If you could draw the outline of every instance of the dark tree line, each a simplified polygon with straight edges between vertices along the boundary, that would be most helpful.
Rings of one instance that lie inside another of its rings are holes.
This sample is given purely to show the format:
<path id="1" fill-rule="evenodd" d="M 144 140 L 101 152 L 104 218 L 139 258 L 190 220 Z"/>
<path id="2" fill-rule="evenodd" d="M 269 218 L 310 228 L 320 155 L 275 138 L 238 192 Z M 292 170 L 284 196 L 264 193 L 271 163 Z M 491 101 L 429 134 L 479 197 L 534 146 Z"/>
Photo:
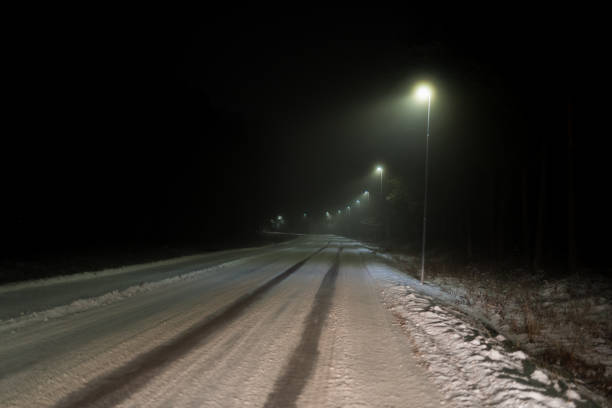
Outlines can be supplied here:
<path id="1" fill-rule="evenodd" d="M 534 126 L 521 137 L 513 135 L 511 131 L 521 126 L 497 127 L 497 132 L 462 150 L 454 146 L 444 146 L 434 141 L 428 229 L 429 233 L 428 247 L 432 249 L 450 249 L 470 260 L 487 260 L 498 264 L 509 261 L 534 270 L 549 267 L 575 272 L 578 265 L 601 266 L 607 262 L 605 253 L 596 254 L 592 246 L 599 248 L 605 237 L 600 233 L 608 216 L 603 199 L 594 207 L 590 195 L 576 196 L 577 186 L 586 192 L 605 194 L 601 188 L 594 188 L 597 178 L 606 176 L 584 172 L 576 177 L 576 166 L 585 166 L 589 160 L 583 154 L 577 158 L 577 146 L 574 128 L 574 104 L 568 96 L 563 107 L 561 102 L 555 106 L 556 111 L 545 112 L 546 126 L 540 125 Z M 389 181 L 386 197 L 393 219 L 392 237 L 420 243 L 422 208 L 422 193 L 417 181 L 400 173 Z M 577 207 L 583 210 L 577 215 Z"/>

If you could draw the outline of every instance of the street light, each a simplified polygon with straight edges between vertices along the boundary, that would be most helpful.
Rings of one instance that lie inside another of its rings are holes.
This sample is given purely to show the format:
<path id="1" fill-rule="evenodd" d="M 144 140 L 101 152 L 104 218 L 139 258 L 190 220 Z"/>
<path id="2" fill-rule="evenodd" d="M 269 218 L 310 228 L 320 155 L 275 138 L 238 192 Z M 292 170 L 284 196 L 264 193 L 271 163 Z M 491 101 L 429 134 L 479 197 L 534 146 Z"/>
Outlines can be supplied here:
<path id="1" fill-rule="evenodd" d="M 431 96 L 431 91 L 430 87 L 424 84 L 420 84 L 422 85 L 419 85 L 416 91 L 416 96 L 421 100 L 426 101 L 424 100 L 429 100 Z"/>
<path id="2" fill-rule="evenodd" d="M 368 191 L 366 189 L 363 193 L 363 196 L 367 198 L 367 201 L 369 204 L 370 200 L 370 195 Z"/>
<path id="3" fill-rule="evenodd" d="M 420 279 L 422 285 L 424 281 L 425 267 L 426 234 L 427 218 L 427 209 L 428 187 L 428 163 L 429 149 L 430 127 L 430 118 L 431 96 L 431 89 L 426 85 L 420 85 L 416 91 L 416 96 L 421 100 L 427 100 L 427 117 L 426 140 L 425 174 L 425 189 L 424 200 L 423 223 L 422 246 L 421 269 L 421 275 Z"/>
<path id="4" fill-rule="evenodd" d="M 383 172 L 383 168 L 381 166 L 377 166 L 376 171 L 376 172 L 380 173 L 380 192 L 382 195 L 382 190 Z"/>

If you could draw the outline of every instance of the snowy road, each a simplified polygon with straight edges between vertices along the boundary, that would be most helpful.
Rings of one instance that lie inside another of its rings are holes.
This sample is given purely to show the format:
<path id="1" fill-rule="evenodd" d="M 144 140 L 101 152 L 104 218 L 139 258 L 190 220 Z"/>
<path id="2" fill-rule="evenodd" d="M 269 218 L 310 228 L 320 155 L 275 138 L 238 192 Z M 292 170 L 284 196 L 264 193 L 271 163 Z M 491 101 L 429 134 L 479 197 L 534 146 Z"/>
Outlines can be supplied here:
<path id="1" fill-rule="evenodd" d="M 401 307 L 394 303 L 397 299 L 415 299 L 424 304 L 414 293 L 399 293 L 398 288 L 408 287 L 391 282 L 399 277 L 372 262 L 373 256 L 355 241 L 331 236 L 306 236 L 282 245 L 221 253 L 153 266 L 28 285 L 0 288 L 0 305 L 6 307 L 0 327 L 0 407 L 60 406 L 65 407 L 110 406 L 133 407 L 198 407 L 259 406 L 278 407 L 305 406 L 325 407 L 356 406 L 477 406 L 482 404 L 434 379 L 438 366 L 429 367 L 418 353 L 418 341 L 424 334 L 417 322 L 414 339 L 405 331 L 416 307 L 404 300 Z M 541 372 L 549 384 L 538 397 L 536 387 L 518 395 L 519 405 L 510 400 L 507 406 L 575 406 L 568 398 L 550 397 L 553 383 Z M 481 402 L 487 400 L 487 389 L 465 382 L 456 383 L 469 395 L 476 393 Z M 525 357 L 493 352 L 490 345 L 484 351 L 502 362 L 521 364 Z M 447 312 L 418 311 L 439 327 Z M 444 360 L 446 370 L 437 376 L 453 376 L 453 364 L 461 366 L 460 353 L 451 361 Z M 427 336 L 422 353 L 435 344 L 453 347 Z M 485 341 L 473 336 L 468 344 L 478 352 Z M 79 301 L 77 287 L 90 299 Z M 512 384 L 503 386 L 513 399 Z M 439 335 L 449 337 L 448 328 Z M 37 296 L 30 305 L 28 296 Z M 471 361 L 482 362 L 470 354 Z M 462 326 L 455 320 L 452 327 Z"/>

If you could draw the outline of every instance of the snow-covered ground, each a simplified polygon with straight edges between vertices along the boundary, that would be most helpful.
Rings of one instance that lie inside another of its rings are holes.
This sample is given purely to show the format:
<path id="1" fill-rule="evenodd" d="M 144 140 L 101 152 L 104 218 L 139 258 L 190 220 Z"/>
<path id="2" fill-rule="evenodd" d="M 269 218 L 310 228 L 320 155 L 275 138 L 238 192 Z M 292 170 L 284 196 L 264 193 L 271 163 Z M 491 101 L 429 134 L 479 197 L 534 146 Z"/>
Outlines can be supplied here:
<path id="1" fill-rule="evenodd" d="M 29 313 L 22 313 L 18 316 L 3 320 L 0 320 L 0 327 L 4 330 L 15 330 L 24 325 L 30 324 L 36 321 L 46 321 L 63 317 L 71 314 L 83 312 L 93 308 L 107 306 L 125 299 L 138 295 L 142 295 L 155 290 L 163 289 L 163 287 L 175 284 L 181 281 L 189 281 L 203 278 L 206 274 L 222 273 L 222 269 L 244 262 L 244 258 L 227 262 L 225 262 L 211 267 L 173 276 L 165 279 L 149 281 L 142 281 L 141 283 L 119 290 L 116 289 L 102 295 L 89 297 L 82 297 L 68 304 L 56 306 L 45 310 Z M 76 281 L 79 276 L 70 276 L 66 281 Z M 89 273 L 84 273 L 82 279 L 88 279 L 92 278 Z M 119 270 L 116 274 L 115 271 L 107 271 L 111 276 L 124 271 Z M 63 278 L 55 279 L 57 283 L 66 282 Z M 47 280 L 39 282 L 43 285 L 49 284 Z"/>
<path id="2" fill-rule="evenodd" d="M 258 255 L 286 247 L 291 243 L 286 243 L 278 245 L 229 250 L 175 258 L 154 262 L 98 271 L 90 271 L 44 279 L 18 282 L 0 286 L 0 321 L 49 318 L 73 311 L 79 311 L 101 304 L 107 304 L 128 296 L 145 291 L 160 284 L 171 282 L 175 278 L 183 279 L 192 273 L 216 267 L 223 263 L 253 255 Z"/>
<path id="3" fill-rule="evenodd" d="M 444 259 L 432 259 L 425 286 L 418 288 L 434 298 L 448 304 L 482 322 L 495 331 L 503 334 L 514 347 L 522 350 L 555 373 L 570 378 L 595 400 L 604 405 L 610 405 L 609 396 L 612 390 L 612 287 L 608 279 L 591 274 L 587 276 L 574 276 L 548 281 L 540 274 L 528 274 L 521 271 L 514 271 L 509 275 L 487 273 L 473 266 L 465 270 L 459 270 Z M 375 248 L 379 260 L 404 271 L 407 278 L 419 269 L 419 259 L 402 253 L 385 253 Z"/>
<path id="4" fill-rule="evenodd" d="M 422 286 L 357 242 L 335 236 L 303 236 L 287 245 L 214 256 L 206 260 L 191 259 L 47 281 L 0 287 L 0 303 L 11 305 L 14 314 L 0 322 L 0 406 L 185 406 L 406 406 L 436 407 L 441 406 L 576 407 L 594 406 L 581 387 L 536 365 L 528 355 L 511 347 L 501 335 L 492 334 L 477 320 L 452 306 L 458 297 L 432 285 Z M 52 306 L 29 313 L 30 294 L 52 295 L 74 287 L 85 288 L 83 297 L 73 300 L 77 294 L 41 302 Z"/>
<path id="5" fill-rule="evenodd" d="M 423 365 L 427 367 L 434 380 L 457 405 L 469 407 L 478 406 L 523 407 L 541 406 L 548 407 L 567 407 L 594 406 L 589 398 L 581 395 L 581 390 L 571 381 L 557 376 L 540 367 L 523 352 L 510 347 L 502 335 L 493 336 L 488 330 L 470 317 L 443 304 L 450 299 L 449 295 L 432 286 L 425 285 L 384 263 L 374 261 L 367 264 L 370 272 L 380 283 L 385 304 L 399 320 Z"/>
<path id="6" fill-rule="evenodd" d="M 534 355 L 538 355 L 560 370 L 566 369 L 586 381 L 607 379 L 609 385 L 612 386 L 612 287 L 608 279 L 601 277 L 582 277 L 574 276 L 548 281 L 539 276 L 526 277 L 519 272 L 514 282 L 500 282 L 486 277 L 467 280 L 449 276 L 437 276 L 433 281 L 446 291 L 455 293 L 459 298 L 459 302 L 480 314 L 498 330 L 505 333 L 513 342 Z M 475 275 L 482 275 L 478 270 Z"/>
<path id="7" fill-rule="evenodd" d="M 50 406 L 99 378 L 121 368 L 158 348 L 172 344 L 191 330 L 227 308 L 317 249 L 302 241 L 300 248 L 283 247 L 239 258 L 214 267 L 149 282 L 111 294 L 86 298 L 81 301 L 37 313 L 48 318 L 36 318 L 32 315 L 4 321 L 0 326 L 0 406 L 21 407 Z M 28 309 L 27 300 L 23 298 L 21 307 Z M 92 285 L 96 286 L 96 279 L 85 279 Z M 126 274 L 114 274 L 115 279 L 121 279 Z"/>
<path id="8" fill-rule="evenodd" d="M 180 264 L 197 262 L 210 255 L 207 254 L 197 254 L 173 258 L 141 264 L 130 265 L 114 268 L 92 271 L 85 271 L 80 273 L 63 275 L 40 279 L 24 281 L 20 281 L 6 284 L 0 286 L 0 294 L 4 294 L 9 292 L 31 288 L 37 288 L 62 284 L 66 284 L 72 282 L 83 281 L 105 277 L 128 274 L 144 270 L 150 271 L 151 268 L 167 266 L 175 267 Z M 239 253 L 251 250 L 251 248 L 243 248 L 245 249 L 221 251 L 215 254 L 230 253 Z"/>

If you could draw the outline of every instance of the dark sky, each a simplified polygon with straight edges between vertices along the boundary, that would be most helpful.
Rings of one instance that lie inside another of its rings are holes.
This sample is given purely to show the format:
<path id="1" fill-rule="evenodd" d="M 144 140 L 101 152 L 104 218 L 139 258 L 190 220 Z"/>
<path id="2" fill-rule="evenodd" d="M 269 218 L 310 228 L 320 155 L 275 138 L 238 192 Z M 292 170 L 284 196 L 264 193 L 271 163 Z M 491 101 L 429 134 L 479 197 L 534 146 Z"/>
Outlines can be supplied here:
<path id="1" fill-rule="evenodd" d="M 594 25 L 585 30 L 580 20 L 533 17 L 517 19 L 432 18 L 425 23 L 401 10 L 288 11 L 284 13 L 239 9 L 180 17 L 138 14 L 123 17 L 53 18 L 26 19 L 11 32 L 5 61 L 10 73 L 4 75 L 10 96 L 3 165 L 5 192 L 3 218 L 15 247 L 42 247 L 51 242 L 92 244 L 149 240 L 166 242 L 183 237 L 210 239 L 217 234 L 237 234 L 254 229 L 271 215 L 321 211 L 344 203 L 355 192 L 376 186 L 372 173 L 374 164 L 384 163 L 390 175 L 402 175 L 418 184 L 422 179 L 425 121 L 425 106 L 403 101 L 418 80 L 428 80 L 437 86 L 432 108 L 432 155 L 434 179 L 451 185 L 455 163 L 473 163 L 486 169 L 491 140 L 498 140 L 509 153 L 531 148 L 538 155 L 541 134 L 567 135 L 567 97 L 574 97 L 581 136 L 598 128 L 591 124 L 594 110 L 583 99 L 593 95 L 592 81 L 605 71 L 598 62 L 603 55 L 600 30 Z M 600 147 L 591 151 L 581 144 L 581 173 L 606 171 L 592 164 L 607 159 Z M 585 183 L 582 188 L 591 193 L 598 183 Z"/>

